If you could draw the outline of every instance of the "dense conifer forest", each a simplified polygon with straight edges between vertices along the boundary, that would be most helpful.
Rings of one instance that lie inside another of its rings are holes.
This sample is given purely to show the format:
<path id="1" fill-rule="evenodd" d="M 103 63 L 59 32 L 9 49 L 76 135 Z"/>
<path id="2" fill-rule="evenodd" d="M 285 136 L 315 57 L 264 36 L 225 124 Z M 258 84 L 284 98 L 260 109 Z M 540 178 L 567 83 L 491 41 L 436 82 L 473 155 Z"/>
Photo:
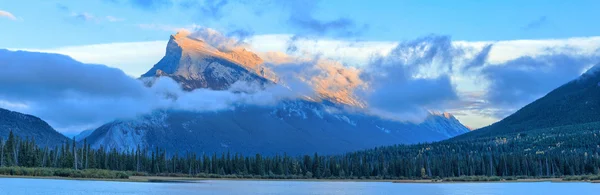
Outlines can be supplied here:
<path id="1" fill-rule="evenodd" d="M 227 153 L 198 154 L 181 151 L 166 151 L 160 148 L 135 148 L 128 151 L 119 151 L 102 147 L 93 150 L 85 141 L 81 143 L 70 141 L 59 147 L 39 147 L 32 138 L 20 138 L 11 133 L 0 141 L 0 167 L 36 167 L 59 168 L 77 170 L 93 170 L 102 169 L 120 171 L 127 171 L 134 174 L 149 175 L 207 177 L 301 179 L 428 179 L 479 176 L 502 178 L 515 178 L 524 177 L 531 178 L 564 177 L 576 175 L 598 175 L 600 171 L 600 123 L 591 123 L 525 131 L 516 133 L 475 138 L 467 140 L 450 140 L 433 143 L 410 145 L 399 145 L 376 148 L 339 155 L 326 156 L 315 154 L 300 156 L 289 156 L 285 154 L 270 156 L 255 155 L 251 156 L 243 156 L 232 151 Z"/>

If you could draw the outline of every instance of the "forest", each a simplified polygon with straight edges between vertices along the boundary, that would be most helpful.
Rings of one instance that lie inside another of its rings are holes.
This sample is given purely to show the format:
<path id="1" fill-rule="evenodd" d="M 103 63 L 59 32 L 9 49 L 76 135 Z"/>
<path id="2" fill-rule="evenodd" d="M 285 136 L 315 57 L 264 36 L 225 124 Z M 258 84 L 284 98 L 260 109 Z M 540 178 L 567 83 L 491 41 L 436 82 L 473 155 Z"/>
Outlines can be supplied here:
<path id="1" fill-rule="evenodd" d="M 260 154 L 245 156 L 233 152 L 199 154 L 182 151 L 169 151 L 159 148 L 136 148 L 126 151 L 120 151 L 103 147 L 93 149 L 85 140 L 81 143 L 71 141 L 53 148 L 37 146 L 33 138 L 18 138 L 11 132 L 8 137 L 0 139 L 0 167 L 39 167 L 81 170 L 104 170 L 125 171 L 135 175 L 145 175 L 242 178 L 287 179 L 452 179 L 480 176 L 499 179 L 565 177 L 587 175 L 598 175 L 600 171 L 600 122 L 532 130 L 463 140 L 449 140 L 433 143 L 388 146 L 336 155 L 309 154 L 302 156 L 290 156 L 285 154 L 266 156 Z"/>

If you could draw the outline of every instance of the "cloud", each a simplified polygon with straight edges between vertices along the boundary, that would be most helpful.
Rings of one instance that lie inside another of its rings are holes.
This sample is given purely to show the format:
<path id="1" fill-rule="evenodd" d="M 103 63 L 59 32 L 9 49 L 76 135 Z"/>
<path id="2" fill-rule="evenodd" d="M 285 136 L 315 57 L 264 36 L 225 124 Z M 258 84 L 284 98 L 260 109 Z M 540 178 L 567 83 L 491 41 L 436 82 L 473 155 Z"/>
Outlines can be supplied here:
<path id="1" fill-rule="evenodd" d="M 533 57 L 527 56 L 522 57 L 500 64 L 489 65 L 483 68 L 481 72 L 489 83 L 486 96 L 484 96 L 487 101 L 489 107 L 498 109 L 491 114 L 497 117 L 504 117 L 509 114 L 527 104 L 543 96 L 552 90 L 578 77 L 587 69 L 600 61 L 599 56 L 572 55 L 560 53 Z"/>
<path id="2" fill-rule="evenodd" d="M 215 19 L 217 20 L 222 18 L 223 17 L 223 13 L 222 12 L 223 8 L 231 2 L 231 0 L 207 0 L 203 1 L 189 0 L 185 0 L 180 2 L 180 7 L 184 9 L 189 9 L 197 11 L 197 12 L 202 19 L 210 18 L 211 19 Z"/>
<path id="3" fill-rule="evenodd" d="M 4 17 L 9 19 L 12 20 L 17 20 L 17 18 L 11 13 L 7 11 L 0 10 L 0 17 Z"/>
<path id="4" fill-rule="evenodd" d="M 138 27 L 142 29 L 153 30 L 165 31 L 174 33 L 182 30 L 193 31 L 198 28 L 201 28 L 201 26 L 197 24 L 193 23 L 194 24 L 191 24 L 183 26 L 179 26 L 162 24 L 137 24 Z"/>
<path id="5" fill-rule="evenodd" d="M 464 66 L 463 67 L 463 71 L 467 71 L 470 69 L 479 67 L 483 66 L 486 62 L 488 58 L 490 51 L 492 48 L 493 44 L 489 44 L 485 46 L 484 46 L 482 50 L 477 54 L 476 55 L 469 63 Z"/>
<path id="6" fill-rule="evenodd" d="M 155 10 L 163 8 L 168 8 L 172 6 L 173 4 L 174 3 L 170 0 L 128 0 L 129 3 L 135 7 L 140 8 L 146 10 Z"/>
<path id="7" fill-rule="evenodd" d="M 278 78 L 278 83 L 286 86 L 295 92 L 314 100 L 326 100 L 338 102 L 354 106 L 364 107 L 364 103 L 354 95 L 354 91 L 358 88 L 365 87 L 365 83 L 360 79 L 360 70 L 353 67 L 347 67 L 338 62 L 325 59 L 315 58 L 307 56 L 303 57 L 295 57 L 280 53 L 269 53 L 263 55 L 268 67 L 274 71 Z"/>
<path id="8" fill-rule="evenodd" d="M 368 83 L 368 89 L 358 93 L 367 103 L 371 113 L 390 119 L 398 120 L 421 121 L 427 116 L 430 110 L 445 110 L 449 102 L 457 100 L 458 96 L 449 76 L 453 66 L 453 59 L 462 54 L 462 49 L 452 46 L 449 37 L 437 36 L 428 36 L 411 41 L 400 43 L 387 55 L 374 58 L 361 75 L 364 81 Z M 436 74 L 424 74 L 422 69 L 432 69 L 437 69 Z"/>
<path id="9" fill-rule="evenodd" d="M 448 110 L 452 113 L 464 113 L 456 117 L 470 126 L 477 127 L 484 126 L 508 114 L 553 89 L 536 74 L 551 75 L 562 78 L 553 82 L 555 87 L 579 75 L 577 68 L 585 69 L 585 66 L 577 65 L 574 70 L 566 69 L 517 65 L 504 67 L 509 62 L 526 57 L 535 62 L 556 62 L 557 66 L 572 66 L 567 63 L 558 63 L 561 58 L 548 56 L 562 55 L 574 59 L 572 62 L 587 61 L 578 59 L 589 58 L 591 64 L 600 51 L 600 37 L 579 37 L 564 39 L 491 41 L 474 42 L 456 41 L 444 36 L 429 36 L 410 41 L 394 42 L 349 41 L 323 38 L 304 38 L 296 40 L 297 51 L 291 54 L 285 54 L 291 34 L 274 34 L 272 35 L 253 35 L 244 39 L 252 50 L 267 62 L 273 63 L 272 68 L 282 77 L 289 75 L 282 79 L 293 88 L 306 94 L 318 95 L 313 85 L 321 78 L 336 80 L 327 82 L 325 89 L 337 89 L 349 83 L 337 82 L 345 80 L 349 73 L 357 73 L 348 70 L 356 69 L 360 80 L 365 84 L 357 86 L 352 93 L 368 102 L 383 99 L 368 95 L 374 90 L 396 85 L 397 91 L 409 89 L 405 84 L 413 82 L 420 86 L 432 85 L 442 87 L 438 90 L 449 89 L 445 83 L 450 83 L 454 88 L 457 98 L 442 98 L 440 104 L 417 103 L 417 108 Z M 50 49 L 27 49 L 34 51 L 54 52 L 69 55 L 76 59 L 86 63 L 99 63 L 122 69 L 128 74 L 136 77 L 145 72 L 164 55 L 166 36 L 164 41 L 121 43 L 67 47 Z M 543 85 L 539 90 L 527 90 L 522 82 L 503 81 L 502 73 L 517 78 L 530 78 Z M 417 117 L 424 109 L 408 109 L 390 113 L 390 109 L 378 109 L 380 115 L 395 116 L 417 110 L 407 117 Z M 383 64 L 400 64 L 405 65 L 395 68 L 381 68 L 371 69 L 372 65 L 383 58 Z M 386 71 L 397 74 L 401 71 L 408 72 L 405 80 L 392 77 L 388 82 L 385 77 Z M 502 104 L 501 93 L 512 94 L 511 89 L 523 91 L 524 95 L 512 95 Z M 331 68 L 323 69 L 317 64 L 330 61 Z M 342 75 L 336 74 L 336 63 L 343 68 Z M 302 80 L 293 78 L 294 74 L 306 75 Z M 175 32 L 178 26 L 168 26 L 170 31 Z M 505 90 L 492 96 L 492 90 Z M 513 67 L 526 67 L 530 69 L 526 71 Z M 549 72 L 561 72 L 570 73 L 563 75 Z M 187 25 L 190 30 L 197 29 L 192 25 Z M 417 82 L 418 78 L 426 81 Z M 296 58 L 306 58 L 301 61 Z"/>
<path id="10" fill-rule="evenodd" d="M 238 91 L 244 91 L 252 93 L 239 93 L 232 91 L 214 91 L 206 89 L 201 89 L 190 92 L 184 92 L 176 82 L 169 78 L 155 78 L 152 87 L 146 87 L 142 80 L 133 79 L 125 74 L 120 70 L 102 65 L 84 64 L 64 55 L 32 52 L 0 50 L 0 66 L 3 70 L 0 74 L 0 104 L 10 109 L 38 116 L 47 121 L 54 127 L 63 132 L 73 132 L 96 127 L 112 120 L 128 118 L 151 112 L 157 109 L 176 109 L 198 111 L 216 111 L 226 109 L 234 109 L 236 104 L 271 105 L 283 99 L 298 97 L 288 89 L 278 86 L 272 86 L 260 91 L 254 86 L 244 83 L 236 83 L 234 88 Z"/>
<path id="11" fill-rule="evenodd" d="M 289 11 L 289 17 L 288 21 L 291 26 L 296 27 L 301 35 L 330 35 L 344 37 L 356 36 L 362 33 L 368 29 L 368 25 L 357 25 L 354 20 L 346 17 L 342 17 L 330 20 L 322 20 L 318 19 L 313 15 L 317 8 L 319 1 L 315 0 L 304 1 L 302 0 L 290 0 L 288 1 L 276 1 L 277 4 Z"/>
<path id="12" fill-rule="evenodd" d="M 299 57 L 290 56 L 280 53 L 268 53 L 262 56 L 267 63 L 281 63 L 272 68 L 283 80 L 296 79 L 308 84 L 317 96 L 321 98 L 332 99 L 363 108 L 359 111 L 393 120 L 419 122 L 426 118 L 431 110 L 444 110 L 450 108 L 450 103 L 459 99 L 457 92 L 451 78 L 455 64 L 465 53 L 463 47 L 454 45 L 449 37 L 432 35 L 409 41 L 398 43 L 390 52 L 372 57 L 368 64 L 358 67 L 349 67 L 335 61 L 321 58 L 321 55 L 310 56 L 300 54 Z"/>
<path id="13" fill-rule="evenodd" d="M 157 10 L 169 8 L 173 6 L 173 1 L 171 0 L 102 0 L 105 2 L 115 4 L 119 4 L 123 3 L 128 4 L 135 8 L 137 8 L 148 11 L 157 11 Z"/>
<path id="14" fill-rule="evenodd" d="M 72 126 L 81 126 L 93 123 L 98 124 L 105 121 L 109 118 L 123 117 L 145 109 L 145 107 L 134 102 L 144 101 L 145 92 L 141 83 L 125 75 L 121 70 L 100 65 L 83 64 L 63 55 L 17 51 L 0 50 L 0 66 L 3 70 L 0 74 L 0 88 L 4 93 L 0 94 L 0 100 L 29 106 L 25 109 L 16 109 L 24 112 L 34 114 L 47 120 L 57 128 L 68 128 Z"/>
<path id="15" fill-rule="evenodd" d="M 21 50 L 35 52 L 55 53 L 60 54 L 67 55 L 81 62 L 85 63 L 104 64 L 111 67 L 120 69 L 128 75 L 132 77 L 138 77 L 152 67 L 152 65 L 159 61 L 164 54 L 167 41 L 153 41 L 143 42 L 121 43 L 99 44 L 80 46 L 72 46 L 47 49 L 38 49 L 16 48 L 10 50 Z"/>
<path id="16" fill-rule="evenodd" d="M 223 51 L 227 51 L 232 50 L 238 48 L 247 48 L 250 46 L 241 39 L 237 39 L 234 37 L 225 35 L 218 31 L 210 28 L 200 27 L 195 27 L 194 31 L 190 32 L 184 29 L 185 33 L 190 34 L 187 36 L 197 39 L 199 39 L 218 49 Z M 238 33 L 240 36 L 247 36 L 246 32 L 235 32 L 231 35 Z"/>
<path id="17" fill-rule="evenodd" d="M 286 15 L 285 22 L 298 31 L 296 34 L 307 35 L 327 35 L 343 37 L 348 37 L 361 34 L 370 28 L 367 24 L 358 24 L 352 19 L 348 17 L 340 17 L 327 20 L 320 19 L 315 16 L 318 6 L 319 0 L 310 0 L 306 1 L 300 0 L 291 0 L 287 1 L 273 0 L 259 0 L 255 1 L 237 0 L 205 0 L 203 1 L 191 0 L 104 0 L 113 3 L 126 3 L 140 9 L 152 11 L 162 10 L 172 8 L 174 4 L 181 11 L 186 11 L 190 15 L 197 20 L 206 21 L 212 20 L 217 21 L 221 19 L 224 15 L 223 10 L 230 8 L 239 11 L 249 11 L 259 15 L 268 10 L 284 10 L 282 13 Z M 270 18 L 275 20 L 276 18 Z"/>
<path id="18" fill-rule="evenodd" d="M 228 37 L 237 38 L 237 40 L 243 41 L 247 39 L 252 37 L 254 34 L 255 33 L 250 30 L 244 29 L 238 29 L 231 31 L 227 33 L 227 35 Z"/>
<path id="19" fill-rule="evenodd" d="M 56 6 L 57 9 L 64 12 L 68 12 L 70 9 L 69 7 L 63 4 L 59 3 L 57 3 Z"/>
<path id="20" fill-rule="evenodd" d="M 530 22 L 523 27 L 524 30 L 527 30 L 538 29 L 542 27 L 548 23 L 548 20 L 546 16 L 542 16 Z"/>
<path id="21" fill-rule="evenodd" d="M 124 21 L 124 19 L 113 16 L 98 17 L 90 13 L 86 12 L 82 12 L 78 13 L 74 12 L 69 16 L 77 20 L 84 22 L 119 22 Z"/>
<path id="22" fill-rule="evenodd" d="M 122 18 L 120 18 L 112 16 L 107 16 L 105 17 L 107 21 L 112 22 L 117 22 L 124 21 L 124 19 Z"/>
<path id="23" fill-rule="evenodd" d="M 74 18 L 79 20 L 88 22 L 89 21 L 95 21 L 96 19 L 97 18 L 93 15 L 89 13 L 85 12 L 80 12 L 82 13 L 73 13 L 70 15 Z"/>

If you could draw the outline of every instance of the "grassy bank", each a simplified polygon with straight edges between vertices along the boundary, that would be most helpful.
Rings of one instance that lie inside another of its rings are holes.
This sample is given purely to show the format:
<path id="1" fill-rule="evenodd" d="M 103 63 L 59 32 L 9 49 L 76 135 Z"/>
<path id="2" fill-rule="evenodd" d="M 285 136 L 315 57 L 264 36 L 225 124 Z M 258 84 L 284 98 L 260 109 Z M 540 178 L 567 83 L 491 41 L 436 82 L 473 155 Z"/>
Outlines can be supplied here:
<path id="1" fill-rule="evenodd" d="M 495 176 L 467 176 L 455 177 L 443 178 L 427 179 L 405 180 L 397 180 L 393 182 L 397 183 L 427 183 L 450 182 L 539 182 L 543 181 L 562 182 L 579 181 L 596 183 L 600 182 L 600 175 L 579 175 L 577 176 L 553 177 L 538 177 L 516 176 L 505 177 Z"/>
<path id="2" fill-rule="evenodd" d="M 61 168 L 48 168 L 38 167 L 34 168 L 26 167 L 0 167 L 0 175 L 17 176 L 43 177 L 56 177 L 79 178 L 107 179 L 129 179 L 129 174 L 125 172 L 119 171 L 115 171 L 95 169 L 78 170 Z"/>
<path id="3" fill-rule="evenodd" d="M 144 172 L 118 171 L 95 169 L 78 170 L 62 168 L 48 168 L 38 167 L 34 168 L 26 167 L 0 167 L 0 176 L 19 177 L 48 178 L 67 178 L 76 179 L 111 180 L 141 182 L 185 182 L 209 179 L 228 180 L 287 180 L 310 181 L 385 181 L 397 183 L 441 183 L 446 182 L 450 183 L 457 182 L 529 182 L 550 181 L 557 182 L 582 181 L 596 183 L 600 183 L 600 175 L 585 175 L 558 177 L 544 177 L 540 178 L 523 176 L 513 177 L 485 176 L 467 176 L 443 178 L 419 179 L 407 179 L 365 178 L 326 178 L 318 179 L 300 176 L 279 176 L 275 175 L 267 176 L 245 175 L 233 175 L 201 174 L 192 175 L 184 174 L 149 174 Z"/>

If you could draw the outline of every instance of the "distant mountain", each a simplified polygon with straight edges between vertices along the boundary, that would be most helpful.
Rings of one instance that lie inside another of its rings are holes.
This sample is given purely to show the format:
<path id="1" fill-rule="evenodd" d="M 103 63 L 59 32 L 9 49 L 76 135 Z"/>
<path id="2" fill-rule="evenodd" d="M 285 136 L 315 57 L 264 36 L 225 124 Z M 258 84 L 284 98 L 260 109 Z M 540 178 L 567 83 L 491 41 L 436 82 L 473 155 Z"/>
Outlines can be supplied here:
<path id="1" fill-rule="evenodd" d="M 159 111 L 133 120 L 117 121 L 104 125 L 97 129 L 87 138 L 89 143 L 94 147 L 106 146 L 123 150 L 131 149 L 138 146 L 152 148 L 156 147 L 163 148 L 172 153 L 190 151 L 201 153 L 224 152 L 230 151 L 246 154 L 281 154 L 285 153 L 295 155 L 315 153 L 328 154 L 349 152 L 355 150 L 402 143 L 413 143 L 439 141 L 470 131 L 450 114 L 431 115 L 421 124 L 405 123 L 383 120 L 377 117 L 358 114 L 338 113 L 326 111 L 336 108 L 325 106 L 319 103 L 306 101 L 287 101 L 273 107 L 250 106 L 240 105 L 234 110 L 215 112 Z"/>
<path id="2" fill-rule="evenodd" d="M 552 91 L 543 97 L 527 105 L 511 115 L 498 122 L 491 125 L 474 131 L 455 138 L 457 140 L 461 140 L 482 137 L 486 137 L 523 132 L 531 130 L 549 128 L 562 126 L 582 124 L 600 121 L 600 64 L 589 70 L 577 79 L 567 83 Z"/>
<path id="3" fill-rule="evenodd" d="M 179 83 L 184 90 L 190 91 L 195 89 L 204 88 L 216 90 L 226 90 L 235 82 L 242 81 L 259 86 L 264 86 L 270 84 L 278 83 L 278 78 L 275 73 L 265 66 L 264 61 L 257 54 L 240 47 L 224 49 L 217 48 L 200 39 L 195 38 L 187 32 L 179 32 L 170 36 L 166 49 L 165 56 L 147 72 L 141 76 L 141 79 L 147 82 L 151 85 L 155 78 L 163 76 L 169 77 Z M 323 99 L 334 102 L 356 106 L 364 106 L 364 104 L 351 95 L 351 91 L 347 89 L 337 89 L 333 91 L 327 89 L 338 87 L 333 86 L 329 86 L 327 82 L 319 80 L 314 82 L 314 90 L 318 93 L 319 97 L 311 97 L 315 99 Z M 341 72 L 345 70 L 335 70 Z"/>
<path id="4" fill-rule="evenodd" d="M 88 137 L 95 129 L 88 129 L 83 131 L 82 131 L 78 134 L 74 136 L 75 140 L 77 141 L 81 141 Z"/>
<path id="5" fill-rule="evenodd" d="M 267 69 L 263 65 L 263 60 L 255 54 L 244 49 L 236 48 L 230 51 L 222 51 L 201 40 L 194 38 L 183 32 L 180 32 L 171 36 L 168 43 L 165 56 L 146 73 L 142 75 L 142 78 L 165 76 L 169 77 L 180 83 L 183 88 L 187 90 L 191 90 L 199 88 L 207 88 L 217 90 L 227 89 L 229 86 L 238 81 L 244 81 L 261 85 L 274 82 L 274 75 Z"/>
<path id="6" fill-rule="evenodd" d="M 39 145 L 44 146 L 58 146 L 68 140 L 68 138 L 56 131 L 44 121 L 39 118 L 34 116 L 8 110 L 0 108 L 0 136 L 6 140 L 11 130 L 16 136 L 23 138 L 33 138 Z"/>
<path id="7" fill-rule="evenodd" d="M 361 105 L 355 98 L 347 97 L 350 91 L 340 90 L 336 93 L 327 94 L 326 83 L 315 88 L 320 97 L 301 100 L 290 100 L 269 106 L 236 105 L 234 109 L 215 112 L 194 112 L 175 110 L 163 110 L 128 120 L 119 120 L 101 126 L 87 137 L 87 141 L 94 147 L 106 146 L 123 150 L 139 147 L 160 147 L 172 152 L 183 152 L 188 151 L 212 153 L 229 151 L 250 154 L 258 153 L 267 154 L 283 153 L 294 154 L 308 154 L 316 152 L 324 154 L 340 153 L 380 146 L 394 144 L 440 141 L 470 131 L 451 115 L 446 113 L 432 114 L 419 124 L 385 120 L 378 117 L 348 111 L 342 107 Z M 227 90 L 234 82 L 241 81 L 263 85 L 277 85 L 277 76 L 263 66 L 263 60 L 253 53 L 244 49 L 236 48 L 228 50 L 220 50 L 201 40 L 184 33 L 178 33 L 170 37 L 165 56 L 150 70 L 140 78 L 151 85 L 154 78 L 164 76 L 172 78 L 187 90 L 202 88 L 217 90 Z"/>

